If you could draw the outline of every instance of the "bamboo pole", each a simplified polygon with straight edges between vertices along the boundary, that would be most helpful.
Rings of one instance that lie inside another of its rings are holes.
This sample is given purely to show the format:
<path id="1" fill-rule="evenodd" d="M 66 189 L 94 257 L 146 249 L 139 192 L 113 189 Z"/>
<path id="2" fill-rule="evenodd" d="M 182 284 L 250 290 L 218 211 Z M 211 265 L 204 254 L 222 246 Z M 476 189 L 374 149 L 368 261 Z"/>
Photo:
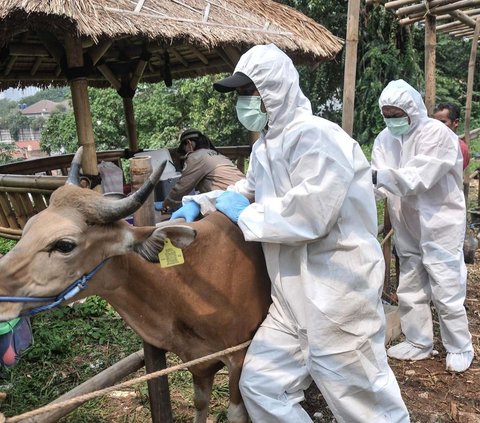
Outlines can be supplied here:
<path id="1" fill-rule="evenodd" d="M 425 21 L 425 79 L 426 83 L 425 92 L 425 103 L 429 117 L 433 114 L 436 100 L 436 79 L 435 75 L 436 69 L 436 31 L 435 27 L 436 19 L 434 15 L 427 15 Z"/>
<path id="2" fill-rule="evenodd" d="M 54 404 L 63 402 L 67 400 L 111 386 L 130 374 L 142 368 L 144 363 L 143 351 L 139 350 L 116 363 L 58 398 L 49 404 Z M 41 414 L 40 416 L 22 419 L 20 423 L 52 423 L 56 422 L 62 417 L 79 407 L 80 404 L 74 404 L 69 406 L 46 413 Z"/>
<path id="3" fill-rule="evenodd" d="M 354 109 L 355 95 L 356 76 L 357 54 L 359 23 L 360 0 L 350 0 L 348 3 L 348 8 L 347 33 L 345 59 L 344 78 L 343 103 L 342 120 L 342 128 L 351 136 L 353 132 Z"/>
<path id="4" fill-rule="evenodd" d="M 148 381 L 149 396 L 151 409 L 152 423 L 172 423 L 173 421 L 167 375 L 162 377 Z M 134 157 L 130 159 L 130 168 L 132 183 L 132 191 L 134 192 L 140 188 L 152 172 L 151 158 L 147 156 L 141 157 Z M 144 341 L 145 368 L 148 374 L 166 368 L 166 352 Z M 135 226 L 155 226 L 154 198 L 154 193 L 152 192 L 140 208 L 133 215 Z"/>
<path id="5" fill-rule="evenodd" d="M 471 51 L 468 68 L 467 89 L 467 93 L 465 115 L 464 123 L 465 141 L 469 147 L 470 143 L 470 127 L 472 104 L 473 89 L 475 74 L 475 68 L 478 46 L 478 42 L 480 30 L 480 18 L 476 18 L 475 30 L 474 35 L 472 41 Z"/>
<path id="6" fill-rule="evenodd" d="M 88 83 L 86 77 L 79 77 L 71 80 L 70 84 L 72 95 L 72 101 L 74 112 L 79 145 L 83 146 L 82 169 L 84 174 L 93 175 L 98 175 L 97 160 L 93 131 L 90 107 L 88 96 Z M 83 52 L 81 39 L 67 32 L 65 36 L 65 47 L 67 58 L 67 64 L 69 68 L 80 68 L 84 66 Z M 100 191 L 101 188 L 99 184 L 94 190 Z"/>

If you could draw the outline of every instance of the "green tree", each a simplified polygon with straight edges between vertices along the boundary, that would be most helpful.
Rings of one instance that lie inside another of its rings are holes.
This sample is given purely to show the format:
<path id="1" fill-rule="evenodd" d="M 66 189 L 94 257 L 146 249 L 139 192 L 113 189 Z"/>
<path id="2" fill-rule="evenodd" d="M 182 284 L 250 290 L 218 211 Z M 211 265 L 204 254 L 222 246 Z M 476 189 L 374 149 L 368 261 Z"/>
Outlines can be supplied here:
<path id="1" fill-rule="evenodd" d="M 212 83 L 222 76 L 207 76 L 199 78 L 174 81 L 172 87 L 167 87 L 162 83 L 140 85 L 134 98 L 134 108 L 140 149 L 153 149 L 177 146 L 178 137 L 182 130 L 188 127 L 195 127 L 206 132 L 216 145 L 235 145 L 248 143 L 247 134 L 236 118 L 233 95 L 221 95 L 213 91 Z M 121 97 L 112 89 L 89 89 L 94 136 L 98 150 L 125 148 L 128 144 L 125 127 L 125 119 Z M 61 151 L 74 152 L 78 146 L 73 111 L 63 113 L 55 113 L 47 122 L 41 138 L 42 149 L 49 153 Z"/>
<path id="2" fill-rule="evenodd" d="M 28 106 L 33 104 L 41 100 L 49 100 L 55 102 L 61 102 L 71 97 L 69 87 L 52 87 L 50 88 L 41 90 L 30 96 L 25 97 L 21 99 L 21 102 L 26 104 Z"/>

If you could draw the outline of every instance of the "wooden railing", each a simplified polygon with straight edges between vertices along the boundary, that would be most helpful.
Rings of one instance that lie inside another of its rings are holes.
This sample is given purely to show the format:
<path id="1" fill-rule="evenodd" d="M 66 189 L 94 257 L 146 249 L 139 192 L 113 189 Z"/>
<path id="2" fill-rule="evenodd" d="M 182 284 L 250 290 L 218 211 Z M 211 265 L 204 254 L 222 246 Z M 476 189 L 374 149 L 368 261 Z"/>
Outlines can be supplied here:
<path id="1" fill-rule="evenodd" d="M 64 184 L 70 164 L 73 158 L 73 154 L 55 156 L 18 162 L 0 166 L 0 237 L 11 239 L 19 239 L 25 225 L 29 218 L 43 210 L 48 206 L 50 197 L 53 191 Z M 250 146 L 230 146 L 228 147 L 218 147 L 219 152 L 228 157 L 238 166 L 240 170 L 244 171 L 245 161 L 250 155 Z M 113 162 L 121 168 L 121 159 L 129 157 L 128 152 L 122 149 L 97 153 L 98 162 L 105 161 Z M 171 152 L 174 163 L 178 158 L 173 149 Z"/>

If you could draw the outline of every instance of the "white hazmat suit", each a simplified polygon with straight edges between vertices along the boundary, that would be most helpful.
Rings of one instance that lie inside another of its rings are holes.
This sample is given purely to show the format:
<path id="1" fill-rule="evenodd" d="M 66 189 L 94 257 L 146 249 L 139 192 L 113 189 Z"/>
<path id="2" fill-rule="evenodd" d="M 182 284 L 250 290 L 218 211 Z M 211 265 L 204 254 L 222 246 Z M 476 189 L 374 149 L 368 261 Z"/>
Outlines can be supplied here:
<path id="1" fill-rule="evenodd" d="M 463 187 L 462 155 L 458 145 L 458 137 L 440 121 L 429 118 L 420 93 L 403 80 L 391 81 L 380 95 L 379 106 L 395 106 L 404 111 L 410 119 L 410 129 L 403 135 L 395 137 L 386 127 L 375 140 L 372 155 L 372 168 L 377 171 L 377 187 L 380 194 L 386 196 L 391 220 L 395 235 L 395 245 L 400 263 L 400 278 L 398 290 L 399 309 L 402 329 L 406 337 L 406 343 L 390 348 L 387 354 L 398 359 L 423 359 L 433 354 L 433 326 L 430 305 L 432 300 L 438 314 L 442 340 L 447 353 L 457 353 L 471 352 L 468 356 L 473 358 L 473 351 L 464 304 L 466 289 L 466 269 L 463 257 L 463 244 L 466 222 L 466 214 Z M 454 362 L 450 367 L 449 362 L 456 357 L 450 354 L 447 358 L 447 370 L 458 371 Z"/>
<path id="2" fill-rule="evenodd" d="M 267 317 L 257 332 L 248 350 L 241 378 L 241 392 L 252 421 L 260 423 L 287 423 L 312 422 L 300 403 L 313 377 L 338 422 L 408 422 L 409 418 L 395 376 L 388 365 L 384 344 L 385 317 L 380 297 L 384 274 L 384 261 L 376 236 L 377 228 L 376 211 L 370 167 L 359 145 L 337 125 L 312 114 L 311 105 L 300 89 L 298 74 L 291 60 L 273 44 L 254 47 L 242 56 L 235 70 L 248 76 L 258 89 L 268 115 L 268 127 L 254 144 L 246 179 L 230 187 L 253 201 L 240 215 L 238 223 L 248 241 L 261 241 L 272 285 L 272 303 Z M 206 212 L 205 202 L 198 201 Z"/>

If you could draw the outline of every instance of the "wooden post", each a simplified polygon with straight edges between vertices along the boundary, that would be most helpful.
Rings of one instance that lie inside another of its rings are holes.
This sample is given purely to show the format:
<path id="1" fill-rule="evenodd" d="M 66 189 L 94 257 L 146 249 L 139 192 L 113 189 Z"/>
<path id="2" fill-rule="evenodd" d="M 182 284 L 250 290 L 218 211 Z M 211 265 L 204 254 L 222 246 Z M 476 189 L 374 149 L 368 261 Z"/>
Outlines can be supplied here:
<path id="1" fill-rule="evenodd" d="M 76 124 L 77 135 L 79 144 L 83 146 L 82 169 L 84 174 L 93 175 L 98 175 L 97 159 L 96 152 L 88 93 L 88 85 L 87 78 L 82 76 L 70 80 L 70 85 L 72 96 L 72 102 Z M 68 68 L 80 68 L 84 66 L 83 53 L 81 39 L 67 32 L 65 38 L 65 49 Z M 95 189 L 99 191 L 101 188 L 99 184 Z"/>
<path id="2" fill-rule="evenodd" d="M 476 21 L 474 34 L 472 40 L 471 51 L 468 68 L 467 89 L 466 104 L 464 124 L 464 132 L 465 136 L 464 138 L 469 150 L 470 150 L 470 139 L 471 141 L 470 128 L 471 114 L 472 104 L 473 88 L 475 76 L 475 69 L 476 59 L 478 47 L 478 42 L 480 30 L 480 18 L 477 18 Z M 477 204 L 480 204 L 480 188 L 479 190 L 477 200 Z M 465 193 L 466 197 L 467 207 L 468 209 L 468 189 Z M 466 177 L 468 177 L 468 187 L 469 189 L 469 180 L 468 169 L 466 169 L 467 173 Z"/>
<path id="3" fill-rule="evenodd" d="M 436 69 L 436 30 L 435 26 L 436 22 L 436 17 L 433 15 L 427 14 L 425 21 L 425 79 L 426 83 L 425 92 L 425 103 L 429 117 L 432 116 L 436 101 L 436 79 L 435 75 Z"/>
<path id="4" fill-rule="evenodd" d="M 478 47 L 478 42 L 480 30 L 480 18 L 477 18 L 475 26 L 475 30 L 474 35 L 472 39 L 471 51 L 468 68 L 467 91 L 466 106 L 465 113 L 464 126 L 465 140 L 468 146 L 470 145 L 470 127 L 472 104 L 473 87 L 474 83 L 475 71 L 475 66 Z"/>
<path id="5" fill-rule="evenodd" d="M 342 128 L 351 136 L 353 132 L 354 109 L 356 77 L 357 53 L 358 40 L 359 22 L 360 0 L 349 0 L 348 5 L 347 36 L 345 57 L 344 74 L 343 106 L 342 119 Z"/>
<path id="6" fill-rule="evenodd" d="M 133 98 L 124 97 L 122 98 L 123 102 L 125 119 L 126 119 L 126 130 L 127 136 L 129 143 L 129 147 L 130 151 L 134 153 L 138 151 L 138 141 L 134 111 L 133 102 Z"/>
<path id="7" fill-rule="evenodd" d="M 164 376 L 147 381 L 148 386 L 152 420 L 152 423 L 173 423 L 168 382 L 168 377 Z M 132 192 L 138 190 L 143 183 L 149 176 L 152 172 L 151 158 L 148 155 L 143 157 L 135 157 L 130 159 L 130 168 L 132 183 Z M 144 342 L 144 349 L 145 365 L 147 373 L 152 373 L 166 368 L 166 351 Z M 154 206 L 154 194 L 152 192 L 141 208 L 134 213 L 133 217 L 135 226 L 151 226 L 155 225 Z"/>

